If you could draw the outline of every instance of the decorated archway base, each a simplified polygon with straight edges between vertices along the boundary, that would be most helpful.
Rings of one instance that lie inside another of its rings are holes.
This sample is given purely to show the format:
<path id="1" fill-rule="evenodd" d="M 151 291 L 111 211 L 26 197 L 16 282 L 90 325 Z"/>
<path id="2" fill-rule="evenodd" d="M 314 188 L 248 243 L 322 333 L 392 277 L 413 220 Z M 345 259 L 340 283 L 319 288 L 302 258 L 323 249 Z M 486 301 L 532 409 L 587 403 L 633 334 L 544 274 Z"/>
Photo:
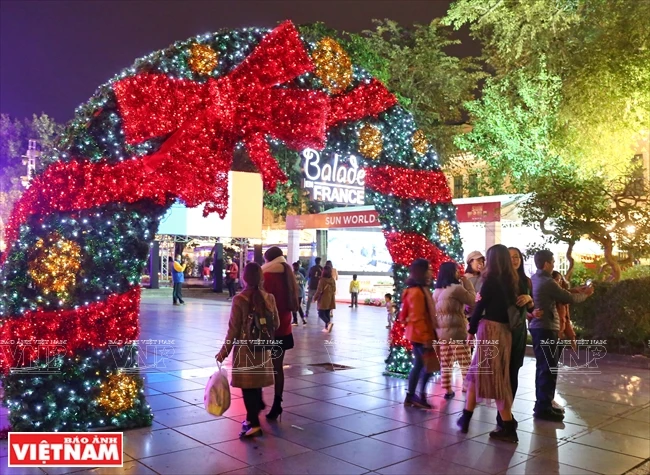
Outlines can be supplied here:
<path id="1" fill-rule="evenodd" d="M 19 431 L 76 431 L 109 427 L 122 428 L 150 425 L 153 416 L 143 394 L 142 380 L 136 369 L 138 360 L 115 356 L 130 355 L 139 336 L 139 278 L 160 217 L 177 198 L 194 207 L 204 203 L 204 213 L 225 213 L 228 205 L 227 180 L 234 149 L 242 146 L 261 174 L 267 191 L 286 178 L 273 155 L 282 146 L 299 151 L 308 147 L 339 155 L 344 161 L 353 155 L 366 170 L 366 199 L 376 207 L 395 266 L 397 292 L 401 290 L 407 266 L 415 257 L 428 257 L 435 271 L 441 262 L 460 258 L 461 248 L 450 193 L 436 157 L 411 117 L 382 84 L 351 62 L 344 50 L 332 38 L 303 38 L 289 21 L 272 30 L 250 28 L 195 37 L 140 59 L 102 87 L 75 114 L 49 163 L 16 205 L 7 227 L 8 254 L 2 270 L 0 339 L 4 344 L 0 359 L 5 404 L 9 407 L 11 427 Z"/>

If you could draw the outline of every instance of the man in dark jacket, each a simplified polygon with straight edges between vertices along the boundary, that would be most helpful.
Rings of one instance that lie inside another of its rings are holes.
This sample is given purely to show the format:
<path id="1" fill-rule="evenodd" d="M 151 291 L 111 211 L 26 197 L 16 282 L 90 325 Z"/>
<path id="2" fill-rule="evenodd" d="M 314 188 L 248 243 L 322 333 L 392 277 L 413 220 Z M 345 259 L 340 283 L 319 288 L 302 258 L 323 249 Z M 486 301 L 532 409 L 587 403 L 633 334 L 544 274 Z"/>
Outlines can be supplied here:
<path id="1" fill-rule="evenodd" d="M 315 265 L 310 268 L 308 276 L 308 292 L 306 305 L 305 318 L 309 316 L 310 307 L 317 290 L 319 281 L 322 274 L 323 269 L 320 264 L 321 262 L 321 258 L 316 256 L 315 261 Z"/>
<path id="2" fill-rule="evenodd" d="M 557 310 L 557 303 L 569 304 L 582 302 L 589 296 L 593 294 L 593 287 L 586 287 L 577 289 L 575 294 L 561 288 L 552 278 L 554 263 L 553 252 L 546 250 L 539 250 L 534 257 L 537 272 L 531 278 L 533 285 L 533 299 L 536 309 L 541 311 L 541 316 L 532 319 L 529 324 L 529 328 L 533 342 L 533 347 L 536 359 L 536 402 L 534 410 L 535 418 L 559 422 L 565 419 L 562 410 L 555 409 L 552 405 L 557 381 L 557 369 L 560 352 L 558 348 L 558 337 L 560 326 L 559 316 Z"/>

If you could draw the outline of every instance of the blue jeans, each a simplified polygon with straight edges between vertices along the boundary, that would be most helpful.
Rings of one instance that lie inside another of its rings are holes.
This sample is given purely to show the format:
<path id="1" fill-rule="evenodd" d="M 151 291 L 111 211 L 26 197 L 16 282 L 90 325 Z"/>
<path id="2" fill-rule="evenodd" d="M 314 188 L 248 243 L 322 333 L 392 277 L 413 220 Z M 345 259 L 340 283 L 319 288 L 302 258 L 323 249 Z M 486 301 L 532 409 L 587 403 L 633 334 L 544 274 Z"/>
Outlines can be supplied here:
<path id="1" fill-rule="evenodd" d="M 418 381 L 420 381 L 421 387 L 421 393 L 425 393 L 427 384 L 433 373 L 427 373 L 425 369 L 424 361 L 423 357 L 425 350 L 424 346 L 421 344 L 412 342 L 413 348 L 412 352 L 414 359 L 413 365 L 408 378 L 408 395 L 414 395 L 417 387 Z"/>
<path id="2" fill-rule="evenodd" d="M 325 322 L 326 327 L 330 322 L 331 309 L 326 309 L 322 310 L 318 309 L 318 315 L 320 319 Z"/>

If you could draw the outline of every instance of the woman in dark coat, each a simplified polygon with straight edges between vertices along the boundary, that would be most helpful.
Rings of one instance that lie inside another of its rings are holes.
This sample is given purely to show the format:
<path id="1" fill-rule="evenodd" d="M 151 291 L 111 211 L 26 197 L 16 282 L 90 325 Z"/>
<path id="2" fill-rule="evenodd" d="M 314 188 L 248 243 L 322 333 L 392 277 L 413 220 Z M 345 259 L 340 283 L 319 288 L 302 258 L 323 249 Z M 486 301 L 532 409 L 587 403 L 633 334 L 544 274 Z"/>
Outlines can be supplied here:
<path id="1" fill-rule="evenodd" d="M 519 326 L 511 330 L 512 336 L 512 340 L 510 364 L 510 381 L 512 392 L 513 401 L 518 387 L 518 376 L 519 370 L 523 365 L 525 355 L 527 335 L 526 319 L 529 311 L 534 310 L 534 305 L 532 297 L 532 280 L 525 275 L 523 255 L 520 250 L 514 247 L 508 247 L 513 268 L 517 272 L 519 289 L 516 305 L 520 313 L 520 322 Z M 503 426 L 501 416 L 497 413 L 497 424 L 501 427 Z M 516 427 L 518 422 L 512 417 Z"/>
<path id="2" fill-rule="evenodd" d="M 273 352 L 273 364 L 275 372 L 275 392 L 273 405 L 266 417 L 271 420 L 276 420 L 282 412 L 281 404 L 284 386 L 284 374 L 283 365 L 285 352 L 295 346 L 292 333 L 292 312 L 298 309 L 298 289 L 293 271 L 286 261 L 280 248 L 275 246 L 268 249 L 264 255 L 265 263 L 262 267 L 265 290 L 275 297 L 280 321 L 280 325 L 275 334 L 275 340 L 280 342 L 279 346 L 275 346 Z"/>

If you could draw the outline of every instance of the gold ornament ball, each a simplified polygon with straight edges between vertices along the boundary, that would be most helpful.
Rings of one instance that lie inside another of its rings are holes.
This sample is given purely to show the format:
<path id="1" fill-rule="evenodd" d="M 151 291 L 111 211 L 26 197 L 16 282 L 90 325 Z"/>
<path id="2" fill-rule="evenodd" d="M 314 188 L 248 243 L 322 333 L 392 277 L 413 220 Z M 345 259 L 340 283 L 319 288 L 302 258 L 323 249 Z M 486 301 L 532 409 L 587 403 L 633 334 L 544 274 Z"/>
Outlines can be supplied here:
<path id="1" fill-rule="evenodd" d="M 139 395 L 139 386 L 134 378 L 123 373 L 109 375 L 108 381 L 101 385 L 101 391 L 99 396 L 96 400 L 97 404 L 105 410 L 108 415 L 116 415 L 132 408 L 136 399 Z"/>
<path id="2" fill-rule="evenodd" d="M 359 142 L 358 149 L 361 154 L 370 159 L 376 159 L 380 156 L 383 149 L 383 140 L 381 132 L 376 126 L 370 124 L 366 124 L 359 130 Z"/>
<path id="3" fill-rule="evenodd" d="M 37 287 L 41 288 L 46 295 L 51 292 L 56 293 L 59 298 L 67 298 L 70 292 L 76 283 L 76 278 L 81 266 L 81 248 L 77 243 L 63 238 L 57 233 L 51 233 L 44 239 L 39 239 L 36 243 L 28 264 L 28 272 Z"/>
<path id="4" fill-rule="evenodd" d="M 206 75 L 210 74 L 218 64 L 218 54 L 210 46 L 206 45 L 194 44 L 190 50 L 189 67 L 196 73 Z"/>
<path id="5" fill-rule="evenodd" d="M 333 38 L 327 37 L 320 40 L 312 54 L 313 61 L 315 65 L 315 74 L 332 93 L 336 94 L 345 91 L 352 82 L 353 76 L 352 62 L 343 48 Z"/>
<path id="6" fill-rule="evenodd" d="M 428 149 L 428 143 L 425 135 L 422 130 L 417 130 L 413 135 L 412 140 L 413 138 L 413 148 L 415 152 L 421 155 L 425 154 Z"/>
<path id="7" fill-rule="evenodd" d="M 438 234 L 440 242 L 446 245 L 450 243 L 453 237 L 453 231 L 451 225 L 448 220 L 442 220 L 438 225 Z"/>

